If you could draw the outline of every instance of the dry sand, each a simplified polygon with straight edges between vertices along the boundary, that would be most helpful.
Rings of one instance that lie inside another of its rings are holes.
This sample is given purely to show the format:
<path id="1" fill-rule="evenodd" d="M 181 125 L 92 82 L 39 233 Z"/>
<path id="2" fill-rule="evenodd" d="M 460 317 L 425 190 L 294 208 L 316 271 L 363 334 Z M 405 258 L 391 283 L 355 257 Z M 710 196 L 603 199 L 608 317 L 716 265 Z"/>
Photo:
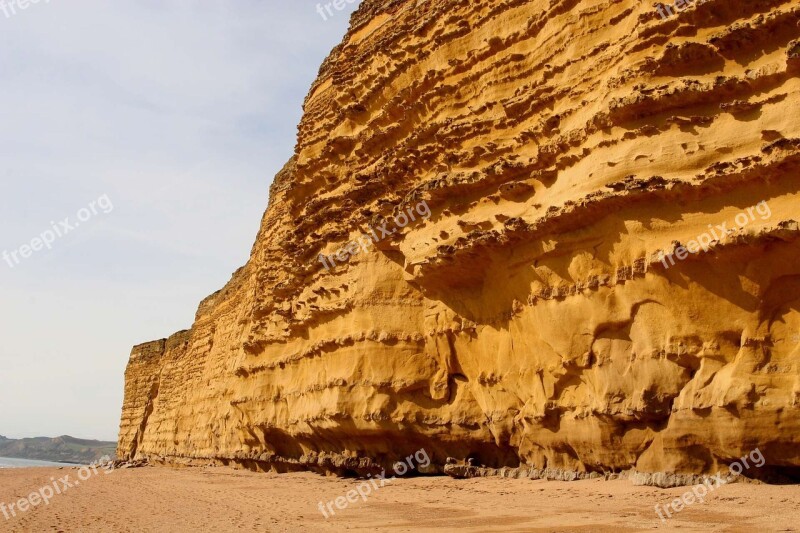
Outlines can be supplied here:
<path id="1" fill-rule="evenodd" d="M 633 486 L 629 481 L 599 481 L 562 482 L 498 479 L 457 480 L 445 477 L 396 480 L 373 493 L 366 502 L 360 500 L 326 520 L 316 507 L 319 501 L 330 501 L 354 488 L 360 482 L 308 474 L 261 474 L 224 468 L 196 468 L 188 469 L 144 468 L 115 471 L 108 475 L 99 474 L 33 510 L 6 521 L 0 513 L 0 531 L 25 532 L 63 531 L 150 532 L 227 531 L 337 531 L 341 530 L 436 531 L 637 531 L 657 529 L 691 531 L 796 531 L 800 526 L 800 487 L 735 484 L 720 487 L 702 504 L 694 504 L 663 525 L 656 516 L 653 507 L 679 497 L 686 489 L 659 489 Z M 76 476 L 73 469 L 0 469 L 0 502 L 9 504 L 47 484 L 51 477 Z"/>

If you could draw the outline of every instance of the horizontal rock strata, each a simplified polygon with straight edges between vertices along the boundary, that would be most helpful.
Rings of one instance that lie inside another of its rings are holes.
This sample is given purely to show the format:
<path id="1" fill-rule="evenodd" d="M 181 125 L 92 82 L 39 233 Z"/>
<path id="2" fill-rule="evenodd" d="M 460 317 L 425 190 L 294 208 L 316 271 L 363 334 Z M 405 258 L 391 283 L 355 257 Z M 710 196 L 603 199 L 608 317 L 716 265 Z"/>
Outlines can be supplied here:
<path id="1" fill-rule="evenodd" d="M 796 475 L 800 462 L 800 246 L 797 209 L 800 171 L 800 4 L 795 0 L 710 0 L 662 20 L 649 2 L 556 0 L 365 0 L 353 17 L 350 32 L 324 63 L 306 100 L 295 154 L 276 178 L 250 260 L 222 290 L 202 302 L 191 330 L 134 349 L 127 371 L 118 456 L 164 462 L 220 462 L 258 469 L 310 469 L 344 474 L 374 472 L 424 448 L 440 472 L 451 455 L 490 468 L 519 468 L 588 474 L 614 472 L 709 474 L 759 447 L 767 463 L 744 476 Z M 396 232 L 327 270 L 318 256 L 335 257 L 350 242 L 386 223 Z M 401 227 L 393 217 L 425 205 L 431 213 Z"/>

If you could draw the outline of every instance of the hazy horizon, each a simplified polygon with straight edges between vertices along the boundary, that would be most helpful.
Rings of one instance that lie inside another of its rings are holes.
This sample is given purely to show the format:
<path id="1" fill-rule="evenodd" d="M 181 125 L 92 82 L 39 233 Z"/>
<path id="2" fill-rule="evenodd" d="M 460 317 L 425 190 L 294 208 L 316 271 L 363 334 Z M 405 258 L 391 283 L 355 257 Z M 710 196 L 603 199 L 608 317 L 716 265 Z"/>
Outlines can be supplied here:
<path id="1" fill-rule="evenodd" d="M 271 180 L 293 153 L 302 103 L 323 59 L 341 40 L 357 2 L 324 19 L 317 10 L 317 2 L 237 2 L 235 8 L 221 1 L 122 1 L 111 5 L 92 0 L 32 4 L 10 17 L 0 12 L 0 97 L 0 171 L 3 189 L 0 201 L 7 222 L 0 231 L 0 287 L 6 303 L 0 316 L 5 340 L 0 346 L 0 403 L 7 407 L 0 415 L 0 435 L 12 438 L 68 436 L 116 442 L 124 388 L 124 373 L 131 347 L 190 327 L 199 301 L 222 287 L 248 257 L 267 203 Z"/>

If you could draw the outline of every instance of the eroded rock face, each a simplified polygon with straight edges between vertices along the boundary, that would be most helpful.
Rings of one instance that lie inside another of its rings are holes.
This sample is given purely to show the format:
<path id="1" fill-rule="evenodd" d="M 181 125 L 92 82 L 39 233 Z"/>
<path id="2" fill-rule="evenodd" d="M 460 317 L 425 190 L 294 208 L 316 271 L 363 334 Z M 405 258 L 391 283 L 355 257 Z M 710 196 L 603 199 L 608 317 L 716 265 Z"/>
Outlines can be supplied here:
<path id="1" fill-rule="evenodd" d="M 223 289 L 202 303 L 191 331 L 135 348 L 128 368 L 118 454 L 121 458 L 238 463 L 254 468 L 369 472 L 425 447 L 440 472 L 448 456 L 473 459 L 475 465 L 605 473 L 629 470 L 694 474 L 714 472 L 758 446 L 767 461 L 761 472 L 800 467 L 800 249 L 797 218 L 800 161 L 798 0 L 711 0 L 663 20 L 648 2 L 366 0 L 353 18 L 351 31 L 326 61 L 306 101 L 295 155 L 277 178 L 250 260 Z M 386 221 L 397 232 L 327 271 L 318 255 L 330 256 Z M 392 217 L 424 204 L 431 212 L 400 229 Z"/>

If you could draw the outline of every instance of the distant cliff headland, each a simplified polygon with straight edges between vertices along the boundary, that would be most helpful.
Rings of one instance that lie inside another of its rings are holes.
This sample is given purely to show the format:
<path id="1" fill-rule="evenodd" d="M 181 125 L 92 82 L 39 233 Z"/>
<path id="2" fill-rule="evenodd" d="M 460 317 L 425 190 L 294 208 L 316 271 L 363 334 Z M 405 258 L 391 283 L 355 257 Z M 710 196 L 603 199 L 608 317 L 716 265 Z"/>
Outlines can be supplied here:
<path id="1" fill-rule="evenodd" d="M 83 464 L 98 460 L 104 455 L 115 456 L 116 442 L 78 439 L 70 436 L 62 436 L 54 438 L 42 437 L 19 439 L 8 439 L 0 434 L 0 456 L 12 458 Z"/>

